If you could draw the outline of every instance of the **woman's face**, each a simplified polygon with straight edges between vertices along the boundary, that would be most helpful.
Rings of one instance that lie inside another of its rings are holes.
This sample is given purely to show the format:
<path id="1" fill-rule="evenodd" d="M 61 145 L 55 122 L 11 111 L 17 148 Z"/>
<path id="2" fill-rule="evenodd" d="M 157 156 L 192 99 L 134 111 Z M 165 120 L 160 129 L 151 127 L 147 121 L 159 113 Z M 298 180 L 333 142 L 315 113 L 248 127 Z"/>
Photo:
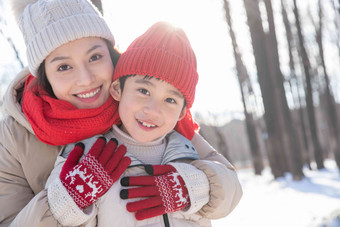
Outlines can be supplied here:
<path id="1" fill-rule="evenodd" d="M 79 109 L 92 108 L 98 107 L 105 103 L 109 96 L 109 88 L 111 84 L 114 68 L 106 42 L 103 39 L 95 37 L 89 37 L 80 39 L 64 44 L 53 51 L 45 60 L 45 69 L 48 80 L 56 97 L 61 100 L 68 101 Z"/>

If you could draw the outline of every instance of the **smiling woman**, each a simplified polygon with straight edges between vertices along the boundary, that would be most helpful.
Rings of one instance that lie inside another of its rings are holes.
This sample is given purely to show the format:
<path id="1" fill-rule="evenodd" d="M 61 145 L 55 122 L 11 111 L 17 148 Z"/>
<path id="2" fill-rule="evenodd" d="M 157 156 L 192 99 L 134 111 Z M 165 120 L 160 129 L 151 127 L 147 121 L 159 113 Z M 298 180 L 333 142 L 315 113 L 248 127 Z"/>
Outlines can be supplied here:
<path id="1" fill-rule="evenodd" d="M 52 87 L 53 92 L 56 98 L 70 102 L 72 104 L 79 109 L 92 108 L 98 107 L 105 103 L 109 96 L 109 88 L 112 82 L 113 66 L 108 47 L 105 41 L 100 38 L 90 37 L 73 41 L 57 48 L 45 59 L 45 64 L 40 67 L 45 67 L 46 75 L 39 75 L 41 78 L 46 76 Z"/>
<path id="2" fill-rule="evenodd" d="M 118 112 L 114 109 L 115 103 L 108 93 L 108 87 L 112 79 L 113 66 L 117 60 L 111 52 L 115 42 L 111 31 L 100 14 L 88 0 L 53 0 L 49 1 L 39 0 L 11 1 L 26 45 L 28 68 L 24 69 L 14 78 L 7 91 L 4 98 L 4 109 L 8 115 L 0 122 L 0 186 L 1 190 L 0 213 L 0 221 L 1 225 L 36 226 L 57 226 L 59 220 L 55 219 L 50 209 L 57 205 L 47 198 L 54 195 L 52 190 L 43 189 L 50 174 L 58 154 L 64 144 L 76 142 L 94 135 L 106 132 L 118 118 Z M 109 156 L 116 153 L 116 146 L 107 146 L 103 139 L 100 146 L 95 146 L 92 153 L 96 154 L 106 147 L 105 151 Z M 37 78 L 44 77 L 55 96 L 50 95 Z M 84 107 L 84 100 L 90 100 L 92 104 L 100 106 L 98 108 L 80 109 L 75 106 Z M 97 160 L 101 155 L 96 155 L 91 161 L 98 162 L 97 167 L 105 166 L 102 162 Z M 111 184 L 106 184 L 104 188 L 90 203 L 102 195 Z M 106 172 L 93 170 L 92 173 L 96 176 Z M 125 162 L 120 167 L 123 172 L 129 163 Z M 51 79 L 65 80 L 62 85 Z M 106 175 L 113 181 L 111 171 Z M 76 150 L 77 154 L 82 151 L 79 145 Z M 73 216 L 74 212 L 68 210 L 67 214 Z M 70 162 L 74 161 L 78 155 L 74 155 Z M 23 96 L 17 95 L 24 89 Z M 79 81 L 78 75 L 86 82 Z M 61 99 L 54 98 L 64 95 Z M 61 48 L 63 53 L 58 52 Z M 72 164 L 64 169 L 70 168 Z"/>

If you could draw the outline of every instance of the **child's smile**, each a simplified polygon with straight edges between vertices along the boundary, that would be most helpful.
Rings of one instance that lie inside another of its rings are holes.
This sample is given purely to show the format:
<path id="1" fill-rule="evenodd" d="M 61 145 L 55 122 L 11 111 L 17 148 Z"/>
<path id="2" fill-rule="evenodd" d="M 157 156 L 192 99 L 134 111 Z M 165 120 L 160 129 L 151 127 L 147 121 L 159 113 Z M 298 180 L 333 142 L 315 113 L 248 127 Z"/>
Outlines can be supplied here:
<path id="1" fill-rule="evenodd" d="M 149 128 L 153 128 L 157 127 L 157 125 L 151 124 L 149 124 L 140 120 L 136 120 L 141 124 L 141 126 Z"/>
<path id="2" fill-rule="evenodd" d="M 184 106 L 184 97 L 175 87 L 159 79 L 136 75 L 127 78 L 122 92 L 119 88 L 119 94 L 113 95 L 115 99 L 119 101 L 119 112 L 122 123 L 122 130 L 127 133 L 136 140 L 140 142 L 149 142 L 157 139 L 165 135 L 171 131 L 182 117 L 185 116 L 186 110 Z"/>

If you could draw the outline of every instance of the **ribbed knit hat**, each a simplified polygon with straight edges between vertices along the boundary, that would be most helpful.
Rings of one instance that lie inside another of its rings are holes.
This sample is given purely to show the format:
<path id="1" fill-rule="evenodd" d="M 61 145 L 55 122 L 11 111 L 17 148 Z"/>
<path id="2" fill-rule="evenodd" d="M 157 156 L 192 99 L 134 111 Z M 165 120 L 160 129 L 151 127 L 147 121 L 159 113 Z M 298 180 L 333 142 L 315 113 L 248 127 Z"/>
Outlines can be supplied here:
<path id="1" fill-rule="evenodd" d="M 198 79 L 196 56 L 184 31 L 169 24 L 164 22 L 158 22 L 152 26 L 142 35 L 133 41 L 131 45 L 127 49 L 120 57 L 114 71 L 113 80 L 115 80 L 123 76 L 136 74 L 141 75 L 146 75 L 161 79 L 169 83 L 175 87 L 184 95 L 188 109 L 191 107 L 194 101 L 196 85 L 197 85 Z"/>
<path id="2" fill-rule="evenodd" d="M 95 6 L 87 0 L 11 0 L 13 10 L 20 28 L 23 34 L 27 49 L 26 51 L 29 69 L 34 76 L 37 76 L 37 71 L 40 65 L 51 52 L 60 46 L 74 40 L 87 37 L 100 37 L 109 40 L 114 45 L 114 38 L 107 24 Z"/>

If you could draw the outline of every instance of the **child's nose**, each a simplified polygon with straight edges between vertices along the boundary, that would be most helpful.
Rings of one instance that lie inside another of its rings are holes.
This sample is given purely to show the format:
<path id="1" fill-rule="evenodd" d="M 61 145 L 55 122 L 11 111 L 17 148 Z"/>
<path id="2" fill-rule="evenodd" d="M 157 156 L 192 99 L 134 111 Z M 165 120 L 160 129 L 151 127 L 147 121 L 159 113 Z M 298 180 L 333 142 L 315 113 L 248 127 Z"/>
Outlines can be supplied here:
<path id="1" fill-rule="evenodd" d="M 147 102 L 144 108 L 144 112 L 148 114 L 159 115 L 161 112 L 160 106 L 159 102 L 158 102 L 155 100 L 151 100 Z"/>

